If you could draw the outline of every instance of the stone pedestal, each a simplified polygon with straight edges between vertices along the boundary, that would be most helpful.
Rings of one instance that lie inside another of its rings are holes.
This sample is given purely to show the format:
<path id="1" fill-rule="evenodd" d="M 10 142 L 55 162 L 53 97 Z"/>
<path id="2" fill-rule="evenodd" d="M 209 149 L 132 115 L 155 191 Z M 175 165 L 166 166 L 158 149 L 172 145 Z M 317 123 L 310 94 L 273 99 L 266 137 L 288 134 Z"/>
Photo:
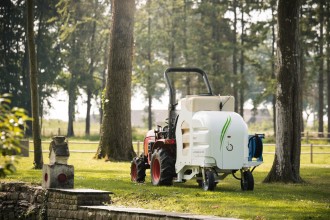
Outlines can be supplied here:
<path id="1" fill-rule="evenodd" d="M 74 168 L 72 165 L 62 164 L 54 164 L 48 165 L 50 164 L 44 164 L 43 167 L 42 187 L 47 189 L 50 188 L 74 189 Z"/>

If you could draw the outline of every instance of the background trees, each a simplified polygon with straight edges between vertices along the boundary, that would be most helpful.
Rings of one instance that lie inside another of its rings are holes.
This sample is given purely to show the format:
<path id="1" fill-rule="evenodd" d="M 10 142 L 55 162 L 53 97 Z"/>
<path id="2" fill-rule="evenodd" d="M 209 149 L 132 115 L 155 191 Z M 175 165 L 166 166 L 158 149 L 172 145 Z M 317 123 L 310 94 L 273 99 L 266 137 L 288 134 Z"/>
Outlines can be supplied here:
<path id="1" fill-rule="evenodd" d="M 239 114 L 244 114 L 244 105 L 250 98 L 256 109 L 260 103 L 275 106 L 275 71 L 277 67 L 274 61 L 276 44 L 275 40 L 277 8 L 275 0 L 259 1 L 249 1 L 237 0 L 233 1 L 185 0 L 170 1 L 136 0 L 136 16 L 134 27 L 134 57 L 132 89 L 142 92 L 145 98 L 148 115 L 148 128 L 153 127 L 152 111 L 155 100 L 162 99 L 164 94 L 163 71 L 170 66 L 196 66 L 204 69 L 208 73 L 215 94 L 235 95 Z M 61 88 L 68 92 L 69 122 L 67 135 L 74 135 L 73 123 L 76 113 L 81 111 L 81 106 L 77 106 L 77 97 L 82 96 L 87 104 L 85 134 L 89 135 L 91 102 L 95 99 L 100 104 L 102 87 L 105 82 L 105 73 L 107 66 L 107 47 L 112 14 L 110 0 L 93 1 L 81 0 L 77 1 L 61 0 L 52 1 L 46 0 L 36 0 L 35 5 L 35 37 L 37 64 L 37 70 L 40 74 L 38 88 L 40 109 L 39 113 L 41 120 L 46 110 L 53 104 L 48 100 Z M 329 1 L 302 0 L 300 11 L 300 67 L 302 86 L 302 109 L 304 116 L 314 117 L 314 127 L 321 131 L 328 125 L 323 125 L 324 115 L 329 115 L 329 59 Z M 28 71 L 27 35 L 25 1 L 2 0 L 0 6 L 0 93 L 13 93 L 12 104 L 27 109 L 31 116 L 30 85 Z M 275 116 L 275 110 L 271 114 Z"/>

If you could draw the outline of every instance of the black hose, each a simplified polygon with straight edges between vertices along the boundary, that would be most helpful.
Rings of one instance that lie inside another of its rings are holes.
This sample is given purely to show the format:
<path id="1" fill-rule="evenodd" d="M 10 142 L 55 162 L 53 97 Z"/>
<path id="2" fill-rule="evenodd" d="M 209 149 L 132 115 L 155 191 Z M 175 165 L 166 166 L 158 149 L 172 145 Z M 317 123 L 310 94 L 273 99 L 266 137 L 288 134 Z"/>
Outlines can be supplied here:
<path id="1" fill-rule="evenodd" d="M 232 173 L 233 177 L 238 180 L 241 180 L 241 178 L 238 178 L 235 174 L 235 172 L 238 170 L 233 170 Z"/>

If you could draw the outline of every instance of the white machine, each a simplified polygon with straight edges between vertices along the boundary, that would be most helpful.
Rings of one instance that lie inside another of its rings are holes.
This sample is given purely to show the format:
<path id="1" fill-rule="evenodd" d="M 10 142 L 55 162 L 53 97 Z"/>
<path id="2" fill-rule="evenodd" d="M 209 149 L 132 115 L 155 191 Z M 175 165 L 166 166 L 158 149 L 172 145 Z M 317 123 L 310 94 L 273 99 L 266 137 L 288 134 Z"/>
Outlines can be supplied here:
<path id="1" fill-rule="evenodd" d="M 153 185 L 170 185 L 174 182 L 183 182 L 195 178 L 200 186 L 205 190 L 213 190 L 219 181 L 231 174 L 237 179 L 241 180 L 241 186 L 242 190 L 254 190 L 254 181 L 252 173 L 255 167 L 262 163 L 262 139 L 265 135 L 257 134 L 249 136 L 247 125 L 239 114 L 234 112 L 234 96 L 214 96 L 213 94 L 205 72 L 197 68 L 170 68 L 165 71 L 165 75 L 169 88 L 170 93 L 169 116 L 168 125 L 163 128 L 159 126 L 154 132 L 149 131 L 144 142 L 144 153 L 140 156 L 133 159 L 131 166 L 131 181 L 144 182 L 145 178 L 145 169 L 151 168 L 151 178 Z M 239 178 L 235 176 L 236 171 L 240 171 L 241 177 Z"/>

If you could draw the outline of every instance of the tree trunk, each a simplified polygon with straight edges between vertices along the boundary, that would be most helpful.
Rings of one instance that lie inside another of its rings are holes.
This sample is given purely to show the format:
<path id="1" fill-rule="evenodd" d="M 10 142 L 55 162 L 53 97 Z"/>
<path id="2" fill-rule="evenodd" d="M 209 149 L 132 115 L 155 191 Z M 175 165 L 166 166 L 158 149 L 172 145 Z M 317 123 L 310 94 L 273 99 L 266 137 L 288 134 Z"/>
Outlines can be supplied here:
<path id="1" fill-rule="evenodd" d="M 92 93 L 90 89 L 88 89 L 87 92 L 87 109 L 86 113 L 85 126 L 85 135 L 88 136 L 90 135 L 90 115 L 91 105 Z"/>
<path id="2" fill-rule="evenodd" d="M 233 0 L 233 4 L 234 20 L 233 40 L 233 73 L 234 77 L 233 81 L 234 83 L 233 90 L 233 94 L 235 99 L 234 104 L 234 111 L 237 112 L 238 112 L 238 94 L 237 75 L 237 41 L 236 37 L 237 33 L 237 14 L 236 10 L 237 6 L 237 0 Z"/>
<path id="3" fill-rule="evenodd" d="M 218 17 L 218 12 L 217 8 L 218 2 L 214 1 L 211 4 L 212 8 L 210 11 L 210 15 L 212 35 L 212 44 L 215 48 L 214 52 L 213 50 L 212 53 L 212 70 L 214 74 L 215 74 L 219 73 L 221 68 L 220 65 L 220 55 L 218 50 L 219 38 L 219 27 L 218 20 L 217 15 Z"/>
<path id="4" fill-rule="evenodd" d="M 151 52 L 151 7 L 151 0 L 149 0 L 147 1 L 148 9 L 148 32 L 148 42 L 147 55 L 148 61 L 147 70 L 148 78 L 147 76 L 148 83 L 147 87 L 148 99 L 148 129 L 151 130 L 152 128 L 152 94 L 154 93 L 153 89 L 154 85 L 152 83 L 152 78 L 151 65 L 152 61 Z"/>
<path id="5" fill-rule="evenodd" d="M 24 58 L 22 63 L 23 69 L 22 80 L 24 85 L 24 89 L 26 89 L 27 93 L 28 93 L 26 103 L 24 103 L 24 108 L 29 112 L 29 116 L 32 117 L 32 106 L 31 108 L 32 103 L 32 99 L 30 82 L 29 71 L 29 51 L 26 51 L 24 54 Z M 29 137 L 33 136 L 32 129 L 33 128 L 32 124 L 32 120 L 28 120 L 26 123 L 25 132 L 25 137 Z M 28 48 L 28 43 L 26 42 L 25 48 Z"/>
<path id="6" fill-rule="evenodd" d="M 95 66 L 95 61 L 94 57 L 96 56 L 96 51 L 94 42 L 95 42 L 96 27 L 97 23 L 97 21 L 96 23 L 97 18 L 98 0 L 94 0 L 94 20 L 92 26 L 92 31 L 90 41 L 90 48 L 89 55 L 90 59 L 89 70 L 89 76 L 90 82 L 87 82 L 87 104 L 85 124 L 85 135 L 89 136 L 90 134 L 90 115 L 91 105 L 92 95 L 92 91 L 94 88 L 94 81 L 93 77 Z"/>
<path id="7" fill-rule="evenodd" d="M 175 42 L 177 30 L 177 25 L 176 21 L 175 16 L 171 16 L 171 35 L 170 39 L 169 54 L 169 67 L 175 67 L 177 62 L 176 46 Z M 171 13 L 172 11 L 171 15 L 175 15 L 175 1 L 172 1 L 172 6 Z"/>
<path id="8" fill-rule="evenodd" d="M 38 100 L 39 102 L 38 93 L 38 80 L 37 65 L 35 49 L 33 25 L 34 18 L 33 13 L 34 3 L 33 5 L 33 0 L 27 0 L 27 13 L 28 17 L 27 22 L 27 35 L 29 55 L 30 75 L 31 100 L 32 110 L 32 116 L 33 120 L 32 125 L 33 134 L 34 150 L 34 169 L 42 169 L 43 165 L 43 160 L 41 140 L 40 134 L 39 115 L 39 111 Z"/>
<path id="9" fill-rule="evenodd" d="M 106 78 L 107 68 L 108 58 L 108 54 L 106 51 L 104 54 L 103 61 L 104 65 L 102 73 L 102 80 L 100 100 L 101 106 L 99 109 L 100 115 L 100 125 L 103 125 L 102 124 L 103 118 L 103 112 L 104 96 L 103 98 L 106 85 Z M 109 40 L 110 39 L 106 38 L 106 42 L 105 47 L 108 48 L 109 44 Z M 100 126 L 100 130 L 101 130 L 101 128 L 102 126 Z"/>
<path id="10" fill-rule="evenodd" d="M 323 11 L 324 2 L 325 1 L 321 0 L 319 4 L 319 17 L 320 27 L 319 46 L 319 66 L 318 85 L 318 97 L 319 101 L 318 112 L 318 120 L 319 122 L 318 127 L 319 137 L 323 137 L 324 128 L 323 116 L 324 116 L 323 112 L 324 108 L 324 69 L 323 64 L 324 66 L 323 47 L 323 43 L 324 37 L 323 37 L 324 17 L 324 9 Z"/>
<path id="11" fill-rule="evenodd" d="M 278 60 L 277 85 L 276 126 L 276 145 L 275 158 L 271 169 L 264 182 L 272 182 L 297 183 L 302 182 L 300 175 L 301 130 L 301 111 L 302 105 L 300 96 L 301 92 L 299 66 L 299 14 L 300 0 L 294 0 L 289 1 L 285 0 L 279 0 L 278 7 L 278 35 L 277 54 Z"/>
<path id="12" fill-rule="evenodd" d="M 275 19 L 275 13 L 276 1 L 273 0 L 271 3 L 272 17 L 272 46 L 271 65 L 271 77 L 274 81 L 275 79 L 275 43 L 276 39 L 275 32 L 275 24 L 276 26 Z M 273 93 L 272 100 L 273 119 L 273 124 L 274 136 L 276 136 L 276 95 L 277 94 Z"/>
<path id="13" fill-rule="evenodd" d="M 70 137 L 74 136 L 74 128 L 73 124 L 75 120 L 75 108 L 77 97 L 77 80 L 79 73 L 80 72 L 77 72 L 78 65 L 76 61 L 72 63 L 70 67 L 69 65 L 69 69 L 71 74 L 71 78 L 69 79 L 68 94 L 68 119 L 67 136 Z M 72 53 L 77 55 L 80 54 L 79 44 L 78 46 L 75 33 L 73 33 L 72 40 Z"/>
<path id="14" fill-rule="evenodd" d="M 76 95 L 76 85 L 75 79 L 76 81 L 75 73 L 72 72 L 68 90 L 68 96 L 69 100 L 68 105 L 68 121 L 67 136 L 70 137 L 74 136 L 74 129 L 73 124 L 75 117 L 75 113 Z"/>
<path id="15" fill-rule="evenodd" d="M 151 130 L 152 128 L 152 117 L 153 119 L 152 114 L 152 97 L 150 93 L 148 96 L 148 130 Z"/>
<path id="16" fill-rule="evenodd" d="M 102 130 L 100 142 L 101 147 L 105 149 L 106 157 L 116 160 L 122 160 L 126 161 L 131 159 L 135 154 L 132 144 L 131 113 L 131 82 L 132 66 L 133 44 L 133 31 L 134 23 L 135 1 L 131 0 L 122 1 L 120 0 L 113 0 L 112 5 L 112 13 L 113 17 L 111 29 L 111 35 L 109 61 L 104 108 L 104 115 L 102 123 Z"/>
<path id="17" fill-rule="evenodd" d="M 301 34 L 300 39 L 300 65 L 301 83 L 301 87 L 304 88 L 306 87 L 306 76 L 305 59 L 304 55 L 305 53 L 305 49 L 306 47 L 305 42 L 302 36 L 303 26 L 301 23 L 299 26 L 299 30 Z M 303 113 L 304 111 L 302 107 L 301 116 L 301 133 L 304 134 L 305 127 Z M 303 16 L 303 7 L 301 4 L 300 11 L 300 18 L 304 17 Z M 302 91 L 301 96 L 301 102 L 303 103 L 305 93 L 306 92 Z M 309 115 L 307 114 L 307 116 L 306 122 L 307 124 L 308 120 Z M 306 112 L 307 113 L 307 110 Z"/>
<path id="18" fill-rule="evenodd" d="M 327 102 L 328 106 L 327 111 L 328 120 L 327 127 L 327 137 L 330 138 L 330 3 L 328 0 L 327 5 L 327 10 L 326 14 L 327 24 L 327 32 L 326 36 L 327 42 Z"/>
<path id="19" fill-rule="evenodd" d="M 244 3 L 242 0 L 241 5 L 241 42 L 240 66 L 240 86 L 239 90 L 240 96 L 239 94 L 240 100 L 239 104 L 240 103 L 239 113 L 243 118 L 244 116 L 244 94 L 245 86 L 244 67 L 244 28 Z"/>

